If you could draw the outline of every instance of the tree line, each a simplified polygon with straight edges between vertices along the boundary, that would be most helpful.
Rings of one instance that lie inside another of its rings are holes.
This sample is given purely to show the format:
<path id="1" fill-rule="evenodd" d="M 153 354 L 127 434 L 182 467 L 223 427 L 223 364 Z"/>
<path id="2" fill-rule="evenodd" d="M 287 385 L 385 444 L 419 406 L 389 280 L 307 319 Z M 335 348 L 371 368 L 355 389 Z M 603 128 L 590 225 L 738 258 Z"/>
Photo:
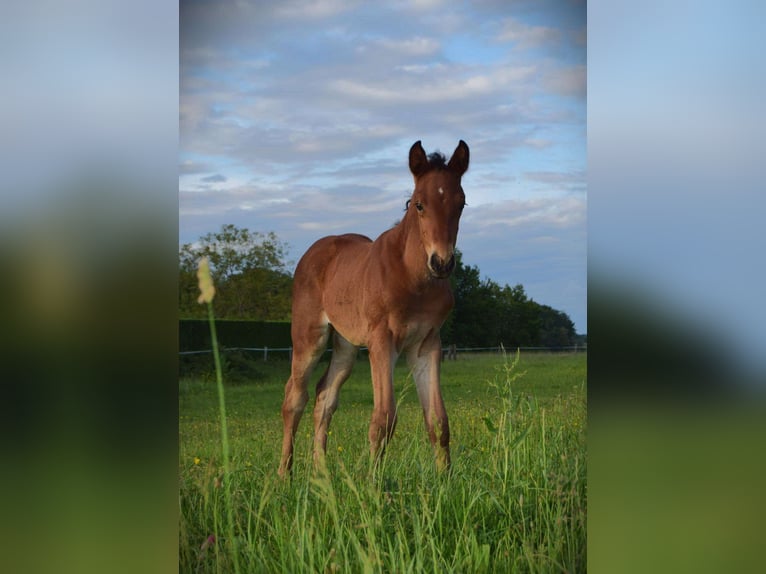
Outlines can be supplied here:
<path id="1" fill-rule="evenodd" d="M 179 251 L 179 313 L 181 318 L 205 318 L 206 310 L 196 302 L 198 294 L 196 272 L 198 260 L 208 256 L 216 288 L 215 309 L 217 318 L 270 321 L 291 321 L 292 278 L 287 260 L 288 246 L 272 232 L 265 234 L 227 224 L 219 232 L 206 234 L 193 244 L 184 244 Z M 460 347 L 487 347 L 502 344 L 509 349 L 528 346 L 561 347 L 574 345 L 578 339 L 572 322 L 566 313 L 536 302 L 527 296 L 521 284 L 501 286 L 489 278 L 482 279 L 478 267 L 465 264 L 459 250 L 456 254 L 456 267 L 450 279 L 455 297 L 455 307 L 441 330 L 444 345 L 454 344 Z"/>
<path id="2" fill-rule="evenodd" d="M 196 272 L 199 260 L 203 257 L 208 257 L 216 292 L 214 303 L 216 317 L 224 319 L 245 319 L 271 321 L 290 321 L 291 307 L 292 276 L 287 267 L 288 246 L 272 232 L 265 234 L 227 224 L 219 232 L 205 234 L 194 244 L 183 244 L 179 254 L 179 312 L 181 318 L 206 318 L 206 310 L 197 303 L 198 292 Z"/>
<path id="3" fill-rule="evenodd" d="M 522 285 L 518 284 L 512 287 L 507 284 L 503 286 L 488 278 L 482 280 L 479 267 L 467 265 L 462 261 L 462 254 L 458 251 L 456 255 L 456 267 L 451 279 L 456 306 L 442 329 L 442 342 L 465 347 L 487 347 L 501 344 L 510 349 L 529 346 L 562 347 L 574 345 L 577 340 L 574 325 L 566 313 L 536 302 L 528 297 Z"/>

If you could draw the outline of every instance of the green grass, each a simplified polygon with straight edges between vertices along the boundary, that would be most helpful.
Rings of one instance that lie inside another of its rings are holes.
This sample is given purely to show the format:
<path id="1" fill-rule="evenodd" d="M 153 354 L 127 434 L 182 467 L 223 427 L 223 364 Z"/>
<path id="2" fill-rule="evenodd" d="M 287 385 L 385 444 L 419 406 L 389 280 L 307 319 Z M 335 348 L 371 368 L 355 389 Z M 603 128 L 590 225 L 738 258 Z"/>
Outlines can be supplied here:
<path id="1" fill-rule="evenodd" d="M 583 572 L 586 566 L 586 355 L 522 354 L 514 367 L 513 356 L 461 356 L 460 360 L 442 363 L 442 386 L 451 426 L 452 471 L 447 475 L 437 474 L 416 393 L 405 366 L 399 365 L 394 373 L 399 415 L 396 433 L 380 468 L 371 469 L 367 433 L 372 406 L 369 364 L 362 357 L 342 390 L 328 441 L 327 474 L 313 472 L 311 401 L 297 435 L 293 481 L 281 481 L 277 476 L 282 430 L 280 408 L 289 368 L 287 360 L 255 364 L 253 382 L 226 385 L 226 395 L 235 537 L 227 536 L 219 410 L 215 383 L 205 378 L 183 378 L 179 383 L 180 572 L 229 572 L 233 569 L 235 552 L 243 572 Z"/>

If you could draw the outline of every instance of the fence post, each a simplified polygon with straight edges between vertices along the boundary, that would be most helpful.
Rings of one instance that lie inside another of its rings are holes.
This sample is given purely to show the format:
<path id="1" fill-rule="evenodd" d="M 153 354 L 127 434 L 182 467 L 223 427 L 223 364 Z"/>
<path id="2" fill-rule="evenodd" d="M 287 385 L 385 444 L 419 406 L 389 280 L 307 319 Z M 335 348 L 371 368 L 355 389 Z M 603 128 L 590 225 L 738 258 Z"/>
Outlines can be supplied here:
<path id="1" fill-rule="evenodd" d="M 264 346 L 264 362 L 268 361 L 267 360 L 268 354 L 268 347 L 266 346 Z"/>

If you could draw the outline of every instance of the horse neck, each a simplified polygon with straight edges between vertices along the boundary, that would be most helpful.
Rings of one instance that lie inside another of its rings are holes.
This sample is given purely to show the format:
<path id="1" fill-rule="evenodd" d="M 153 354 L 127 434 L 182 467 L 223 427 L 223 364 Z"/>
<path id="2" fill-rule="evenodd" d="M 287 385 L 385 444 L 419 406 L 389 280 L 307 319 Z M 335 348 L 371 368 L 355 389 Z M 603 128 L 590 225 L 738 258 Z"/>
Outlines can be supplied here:
<path id="1" fill-rule="evenodd" d="M 387 240 L 391 242 L 386 251 L 396 258 L 394 264 L 401 268 L 409 283 L 414 289 L 420 289 L 430 281 L 424 249 L 421 241 L 417 219 L 417 215 L 408 210 L 403 219 L 388 233 Z"/>

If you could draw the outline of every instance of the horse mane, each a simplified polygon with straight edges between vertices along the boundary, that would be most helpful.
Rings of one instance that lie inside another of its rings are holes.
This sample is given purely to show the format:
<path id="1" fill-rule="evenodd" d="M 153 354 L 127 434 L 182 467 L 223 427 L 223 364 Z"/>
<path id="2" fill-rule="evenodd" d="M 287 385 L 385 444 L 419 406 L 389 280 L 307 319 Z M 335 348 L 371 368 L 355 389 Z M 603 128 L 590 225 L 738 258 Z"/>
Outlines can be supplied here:
<path id="1" fill-rule="evenodd" d="M 447 162 L 446 158 L 444 154 L 438 151 L 436 151 L 428 155 L 427 157 L 429 165 L 428 171 L 433 170 L 441 171 L 447 169 Z M 407 211 L 411 202 L 411 199 L 407 199 L 405 206 L 405 211 Z M 399 223 L 398 220 L 395 225 Z"/>
<path id="2" fill-rule="evenodd" d="M 441 170 L 446 169 L 447 165 L 445 155 L 440 152 L 436 151 L 428 155 L 428 162 L 431 169 Z"/>

